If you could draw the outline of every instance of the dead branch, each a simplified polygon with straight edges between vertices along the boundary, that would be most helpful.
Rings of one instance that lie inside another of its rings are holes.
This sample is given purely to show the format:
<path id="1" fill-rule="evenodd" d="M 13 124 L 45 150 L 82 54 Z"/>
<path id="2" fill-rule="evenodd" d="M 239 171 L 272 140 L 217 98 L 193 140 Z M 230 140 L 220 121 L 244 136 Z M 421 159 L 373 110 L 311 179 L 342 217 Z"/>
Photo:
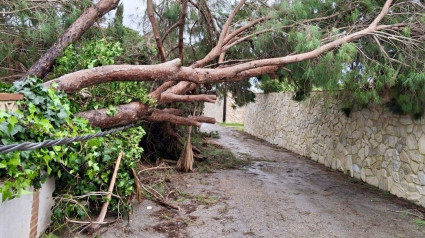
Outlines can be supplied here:
<path id="1" fill-rule="evenodd" d="M 106 215 L 108 206 L 109 206 L 109 202 L 111 198 L 111 196 L 115 183 L 118 171 L 120 165 L 121 159 L 125 152 L 121 151 L 118 157 L 114 170 L 110 183 L 108 190 L 108 195 L 106 196 L 106 200 L 102 207 L 101 211 L 98 217 L 95 222 L 96 223 L 91 223 L 88 228 L 88 232 L 92 234 L 97 231 L 100 227 L 101 223 L 103 223 Z"/>
<path id="2" fill-rule="evenodd" d="M 81 224 L 92 225 L 92 224 L 101 225 L 114 223 L 118 220 L 108 221 L 99 222 L 87 221 L 81 221 L 73 220 L 67 217 L 65 217 L 66 222 L 77 224 Z"/>
<path id="3" fill-rule="evenodd" d="M 271 19 L 271 17 L 263 17 L 258 19 L 257 19 L 235 30 L 230 34 L 227 35 L 224 41 L 224 45 L 228 44 L 233 38 L 239 35 L 243 32 L 256 25 L 260 23 Z"/>
<path id="4" fill-rule="evenodd" d="M 152 0 L 147 0 L 147 11 L 149 20 L 150 20 L 153 32 L 157 46 L 161 62 L 165 62 L 166 61 L 165 52 L 161 39 L 160 34 L 154 15 L 153 3 Z"/>
<path id="5" fill-rule="evenodd" d="M 394 213 L 398 213 L 407 214 L 412 216 L 417 217 L 423 220 L 425 219 L 425 216 L 418 211 L 419 215 L 411 212 L 409 210 L 403 211 L 399 211 L 391 210 L 387 209 L 387 211 L 394 212 Z"/>
<path id="6" fill-rule="evenodd" d="M 163 206 L 177 210 L 179 210 L 181 209 L 177 206 L 168 202 L 164 199 L 162 198 L 158 195 L 159 193 L 152 188 L 146 185 L 146 187 L 144 184 L 140 183 L 142 188 L 148 193 L 152 196 L 154 197 L 154 201 L 158 203 Z M 158 194 L 156 194 L 157 192 Z"/>
<path id="7" fill-rule="evenodd" d="M 163 170 L 174 169 L 174 167 L 167 166 L 163 167 L 165 166 L 157 166 L 159 167 L 155 167 L 144 169 L 138 172 L 139 175 L 144 172 L 158 170 Z"/>

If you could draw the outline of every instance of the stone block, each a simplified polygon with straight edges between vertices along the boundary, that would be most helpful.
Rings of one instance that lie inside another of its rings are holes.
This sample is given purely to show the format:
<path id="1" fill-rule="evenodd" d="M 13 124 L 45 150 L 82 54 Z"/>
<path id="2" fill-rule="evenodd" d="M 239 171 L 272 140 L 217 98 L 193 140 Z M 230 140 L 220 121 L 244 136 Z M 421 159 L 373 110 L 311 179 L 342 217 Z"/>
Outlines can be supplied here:
<path id="1" fill-rule="evenodd" d="M 397 137 L 393 136 L 389 136 L 388 139 L 388 144 L 391 148 L 395 148 L 397 141 Z"/>
<path id="2" fill-rule="evenodd" d="M 362 181 L 366 181 L 366 177 L 365 170 L 363 167 L 360 172 L 360 177 Z"/>
<path id="3" fill-rule="evenodd" d="M 406 139 L 406 144 L 408 149 L 413 150 L 419 149 L 418 148 L 418 142 L 413 134 L 409 134 Z"/>
<path id="4" fill-rule="evenodd" d="M 416 187 L 416 189 L 419 193 L 420 194 L 423 196 L 425 196 L 425 186 L 415 185 Z"/>
<path id="5" fill-rule="evenodd" d="M 393 172 L 392 174 L 392 178 L 395 183 L 400 183 L 400 178 L 398 173 L 397 172 Z"/>
<path id="6" fill-rule="evenodd" d="M 381 131 L 380 133 L 379 131 L 375 136 L 375 140 L 379 143 L 381 143 L 383 138 L 382 135 Z"/>
<path id="7" fill-rule="evenodd" d="M 400 198 L 406 197 L 406 193 L 405 191 L 400 184 L 394 184 L 391 188 L 390 193 L 396 195 L 398 197 L 402 197 Z"/>
<path id="8" fill-rule="evenodd" d="M 413 134 L 417 137 L 415 138 L 420 138 L 422 135 L 422 131 L 420 126 L 416 125 L 415 125 L 413 129 Z"/>
<path id="9" fill-rule="evenodd" d="M 403 125 L 408 125 L 412 124 L 412 120 L 410 116 L 408 115 L 404 115 L 406 116 L 402 116 L 400 119 L 400 123 Z"/>
<path id="10" fill-rule="evenodd" d="M 379 180 L 375 177 L 366 177 L 366 183 L 367 183 L 373 186 L 378 187 L 379 185 Z"/>
<path id="11" fill-rule="evenodd" d="M 422 171 L 418 172 L 418 174 L 419 180 L 421 185 L 425 185 L 425 173 Z"/>
<path id="12" fill-rule="evenodd" d="M 425 155 L 425 135 L 422 135 L 419 140 L 418 142 L 419 152 L 424 155 Z"/>
<path id="13" fill-rule="evenodd" d="M 419 200 L 422 198 L 421 194 L 420 194 L 416 192 L 406 192 L 407 199 L 416 203 L 420 201 Z"/>
<path id="14" fill-rule="evenodd" d="M 419 169 L 419 164 L 413 161 L 410 163 L 409 162 L 410 168 L 411 166 L 412 171 L 414 174 L 418 173 Z"/>
<path id="15" fill-rule="evenodd" d="M 386 150 L 386 146 L 384 144 L 380 144 L 378 147 L 378 151 L 379 155 L 384 155 Z"/>
<path id="16" fill-rule="evenodd" d="M 388 182 L 386 181 L 389 181 L 385 178 L 381 179 L 379 182 L 379 186 L 378 184 L 379 189 L 384 190 L 388 190 Z"/>

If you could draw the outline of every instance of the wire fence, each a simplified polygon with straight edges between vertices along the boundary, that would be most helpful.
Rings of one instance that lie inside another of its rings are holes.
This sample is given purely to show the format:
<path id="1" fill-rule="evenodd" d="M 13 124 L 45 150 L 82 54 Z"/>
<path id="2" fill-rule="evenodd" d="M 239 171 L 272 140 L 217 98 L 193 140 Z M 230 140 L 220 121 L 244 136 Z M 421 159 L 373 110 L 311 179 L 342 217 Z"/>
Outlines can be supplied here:
<path id="1" fill-rule="evenodd" d="M 130 124 L 130 125 L 114 128 L 110 130 L 106 131 L 101 131 L 94 134 L 85 135 L 69 138 L 65 138 L 53 140 L 47 140 L 40 142 L 25 142 L 17 144 L 5 145 L 0 145 L 0 153 L 6 153 L 14 151 L 26 151 L 44 147 L 50 147 L 60 145 L 65 145 L 74 142 L 89 140 L 94 138 L 101 137 L 130 128 L 136 126 L 135 124 Z"/>

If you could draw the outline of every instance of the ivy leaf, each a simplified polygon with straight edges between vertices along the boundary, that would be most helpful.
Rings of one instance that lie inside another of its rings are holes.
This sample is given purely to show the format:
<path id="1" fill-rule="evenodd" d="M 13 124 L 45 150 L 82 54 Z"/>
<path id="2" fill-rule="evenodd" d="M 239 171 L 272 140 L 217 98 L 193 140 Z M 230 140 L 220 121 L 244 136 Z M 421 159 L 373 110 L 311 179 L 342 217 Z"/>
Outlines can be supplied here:
<path id="1" fill-rule="evenodd" d="M 62 109 L 61 109 L 59 113 L 57 115 L 59 119 L 64 119 L 68 118 L 68 115 L 66 111 Z"/>
<path id="2" fill-rule="evenodd" d="M 14 127 L 15 124 L 18 123 L 18 120 L 16 116 L 11 116 L 8 121 L 10 126 Z"/>
<path id="3" fill-rule="evenodd" d="M 10 159 L 7 164 L 10 166 L 14 167 L 18 166 L 21 162 L 18 152 L 16 157 L 15 155 L 16 155 L 16 154 Z"/>
<path id="4" fill-rule="evenodd" d="M 9 114 L 4 111 L 1 111 L 0 109 L 0 118 L 6 118 L 10 117 L 10 114 Z"/>
<path id="5" fill-rule="evenodd" d="M 23 127 L 20 125 L 15 125 L 17 126 L 13 127 L 12 131 L 10 132 L 10 136 L 13 136 L 20 132 L 24 132 L 24 127 Z"/>
<path id="6" fill-rule="evenodd" d="M 111 105 L 109 105 L 106 113 L 108 116 L 115 116 L 118 112 L 117 108 L 115 106 Z"/>
<path id="7" fill-rule="evenodd" d="M 0 123 L 0 132 L 3 132 L 4 135 L 9 135 L 8 123 L 4 122 Z"/>
<path id="8" fill-rule="evenodd" d="M 44 98 L 40 96 L 36 96 L 33 101 L 35 105 L 39 105 L 43 103 L 44 102 Z"/>

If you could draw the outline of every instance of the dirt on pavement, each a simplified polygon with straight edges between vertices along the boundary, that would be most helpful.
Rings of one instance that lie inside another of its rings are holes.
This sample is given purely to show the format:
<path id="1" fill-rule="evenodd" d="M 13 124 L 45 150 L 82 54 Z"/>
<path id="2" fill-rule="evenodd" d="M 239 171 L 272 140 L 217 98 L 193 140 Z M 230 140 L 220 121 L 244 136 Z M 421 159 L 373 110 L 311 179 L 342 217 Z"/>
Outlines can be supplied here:
<path id="1" fill-rule="evenodd" d="M 102 229 L 97 235 L 104 237 L 253 237 L 375 237 L 425 237 L 425 228 L 418 218 L 409 214 L 423 215 L 422 209 L 338 172 L 329 169 L 308 159 L 270 144 L 239 131 L 215 125 L 203 125 L 201 129 L 205 131 L 219 131 L 220 138 L 212 140 L 233 152 L 236 157 L 251 161 L 250 165 L 240 169 L 215 171 L 214 173 L 174 173 L 169 185 L 175 189 L 175 193 L 169 196 L 182 208 L 178 211 L 167 209 L 147 199 L 134 206 L 134 213 L 127 219 Z"/>

